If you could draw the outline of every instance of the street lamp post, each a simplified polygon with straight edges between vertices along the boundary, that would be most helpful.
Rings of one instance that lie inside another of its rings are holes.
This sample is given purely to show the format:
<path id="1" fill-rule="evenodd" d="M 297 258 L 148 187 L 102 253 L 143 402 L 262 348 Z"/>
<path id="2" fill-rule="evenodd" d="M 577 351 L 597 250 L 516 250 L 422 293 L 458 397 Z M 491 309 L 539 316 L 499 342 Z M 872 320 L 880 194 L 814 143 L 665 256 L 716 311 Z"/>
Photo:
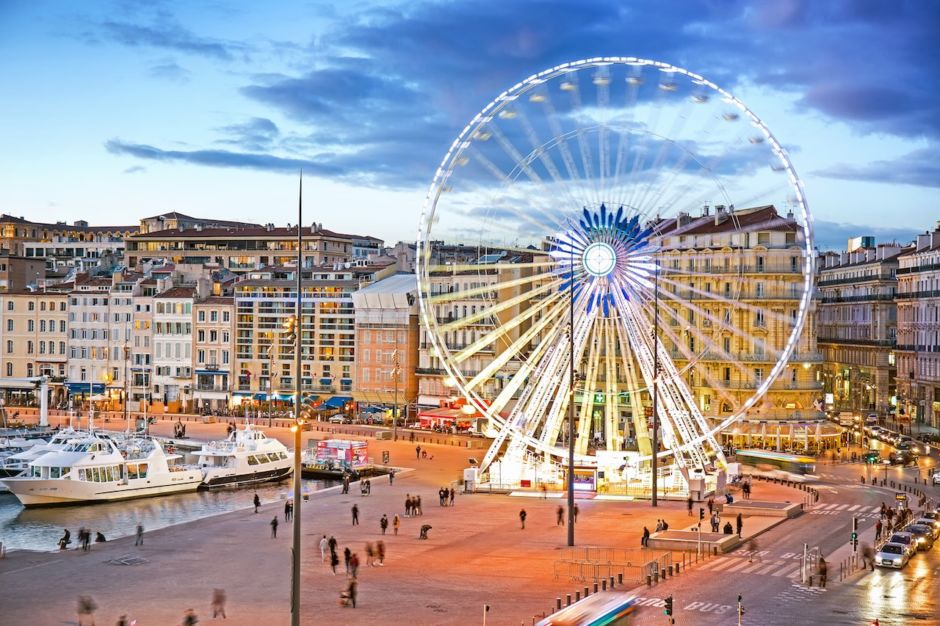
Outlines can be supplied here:
<path id="1" fill-rule="evenodd" d="M 574 451 L 575 387 L 574 324 L 574 251 L 573 242 L 569 242 L 570 269 L 569 316 L 569 386 L 568 451 L 568 474 L 567 495 L 568 519 L 567 546 L 575 546 L 574 526 L 575 522 L 574 509 Z"/>
<path id="2" fill-rule="evenodd" d="M 291 626 L 300 626 L 300 595 L 301 519 L 300 513 L 301 497 L 301 437 L 302 423 L 300 410 L 301 398 L 301 377 L 302 361 L 301 357 L 302 337 L 302 272 L 303 262 L 302 209 L 302 172 L 301 170 L 299 185 L 297 233 L 297 256 L 294 340 L 295 353 L 294 426 L 293 500 L 292 537 L 292 551 L 291 592 L 290 596 L 291 606 Z"/>
<path id="3" fill-rule="evenodd" d="M 393 422 L 393 440 L 397 441 L 398 402 L 398 388 L 400 369 L 400 360 L 399 351 L 396 349 L 393 353 L 393 368 L 392 372 L 394 380 Z"/>
<path id="4" fill-rule="evenodd" d="M 654 325 L 653 338 L 654 364 L 652 397 L 653 413 L 653 420 L 651 445 L 652 449 L 651 468 L 651 507 L 658 507 L 658 478 L 657 474 L 658 430 L 658 388 L 659 366 L 658 344 L 659 320 L 658 302 L 659 298 L 658 282 L 659 274 L 659 265 L 657 261 L 654 276 Z"/>

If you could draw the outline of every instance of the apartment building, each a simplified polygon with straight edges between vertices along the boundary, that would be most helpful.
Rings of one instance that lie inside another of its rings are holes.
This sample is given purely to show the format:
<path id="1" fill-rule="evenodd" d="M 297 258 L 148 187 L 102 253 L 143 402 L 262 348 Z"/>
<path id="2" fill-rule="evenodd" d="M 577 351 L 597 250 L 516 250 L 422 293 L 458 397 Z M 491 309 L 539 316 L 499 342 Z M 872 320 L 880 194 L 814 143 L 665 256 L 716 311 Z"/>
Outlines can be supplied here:
<path id="1" fill-rule="evenodd" d="M 130 410 L 144 410 L 152 397 L 151 379 L 153 372 L 153 324 L 154 298 L 158 291 L 158 280 L 151 277 L 140 281 L 132 297 L 133 314 L 131 332 L 130 365 L 128 397 Z"/>
<path id="2" fill-rule="evenodd" d="M 355 314 L 356 357 L 354 378 L 356 383 L 353 395 L 356 401 L 365 404 L 402 407 L 415 402 L 418 394 L 418 384 L 415 371 L 418 364 L 419 324 L 416 275 L 412 274 L 397 274 L 378 281 L 352 294 Z"/>
<path id="3" fill-rule="evenodd" d="M 193 306 L 199 296 L 197 286 L 171 286 L 154 296 L 153 327 L 153 373 L 152 380 L 153 398 L 155 405 L 160 404 L 169 412 L 188 411 L 192 407 L 193 348 Z"/>
<path id="4" fill-rule="evenodd" d="M 867 238 L 868 247 L 852 247 L 855 240 L 850 240 L 848 249 L 842 253 L 829 252 L 819 256 L 817 263 L 817 342 L 823 357 L 821 372 L 827 410 L 886 413 L 893 408 L 896 374 L 895 350 L 897 331 L 897 309 L 895 298 L 898 284 L 897 273 L 899 261 L 911 249 L 895 244 L 875 246 L 872 238 Z"/>
<path id="5" fill-rule="evenodd" d="M 235 313 L 234 298 L 215 295 L 211 295 L 193 303 L 194 332 L 193 361 L 193 398 L 196 410 L 217 410 L 229 406 L 234 359 Z"/>
<path id="6" fill-rule="evenodd" d="M 667 313 L 662 321 L 663 338 L 678 369 L 684 372 L 698 407 L 706 417 L 717 422 L 737 412 L 772 369 L 780 356 L 772 347 L 782 347 L 791 332 L 802 294 L 804 254 L 800 229 L 791 216 L 780 215 L 774 206 L 734 209 L 717 206 L 713 215 L 705 209 L 700 217 L 681 215 L 665 228 L 659 257 L 663 272 L 663 298 Z M 839 432 L 823 422 L 822 404 L 823 391 L 816 372 L 822 358 L 816 346 L 815 311 L 812 307 L 797 346 L 785 369 L 765 395 L 730 432 L 722 434 L 725 441 L 740 445 L 779 446 L 834 443 Z"/>
<path id="7" fill-rule="evenodd" d="M 897 308 L 898 322 L 896 358 L 899 412 L 919 422 L 940 428 L 940 222 L 935 230 L 918 235 L 913 250 L 899 258 L 897 273 Z"/>
<path id="8" fill-rule="evenodd" d="M 233 403 L 240 404 L 249 401 L 292 401 L 296 376 L 294 344 L 284 332 L 288 319 L 295 314 L 296 286 L 296 266 L 276 266 L 250 272 L 234 285 L 235 317 L 235 370 L 237 374 L 236 386 L 233 392 Z M 302 307 L 301 382 L 305 397 L 317 396 L 319 401 L 335 396 L 344 400 L 351 399 L 354 381 L 355 347 L 355 323 L 352 294 L 361 286 L 352 269 L 332 269 L 328 267 L 303 267 L 302 272 Z"/>
<path id="9" fill-rule="evenodd" d="M 22 291 L 43 286 L 45 277 L 45 262 L 42 260 L 0 253 L 0 291 Z"/>
<path id="10" fill-rule="evenodd" d="M 78 264 L 94 264 L 97 259 L 109 254 L 120 257 L 123 253 L 125 239 L 138 231 L 138 226 L 94 226 L 83 220 L 79 220 L 70 225 L 62 221 L 54 224 L 37 222 L 4 214 L 0 216 L 0 248 L 10 254 L 39 259 L 51 268 L 59 265 L 74 266 Z"/>
<path id="11" fill-rule="evenodd" d="M 0 375 L 4 378 L 22 378 L 38 376 L 49 376 L 52 381 L 52 400 L 55 406 L 63 401 L 65 393 L 62 383 L 65 379 L 68 360 L 68 321 L 68 297 L 66 293 L 24 291 L 0 293 Z"/>
<path id="12" fill-rule="evenodd" d="M 200 265 L 210 268 L 224 268 L 239 274 L 244 274 L 252 270 L 295 262 L 297 245 L 297 227 L 275 227 L 274 223 L 263 226 L 247 224 L 236 224 L 219 227 L 199 224 L 192 228 L 181 228 L 142 232 L 127 240 L 125 256 L 128 267 L 135 268 L 148 259 L 165 259 L 170 262 Z M 352 236 L 323 229 L 321 224 L 303 228 L 305 258 L 315 266 L 341 264 L 351 260 L 353 253 Z"/>

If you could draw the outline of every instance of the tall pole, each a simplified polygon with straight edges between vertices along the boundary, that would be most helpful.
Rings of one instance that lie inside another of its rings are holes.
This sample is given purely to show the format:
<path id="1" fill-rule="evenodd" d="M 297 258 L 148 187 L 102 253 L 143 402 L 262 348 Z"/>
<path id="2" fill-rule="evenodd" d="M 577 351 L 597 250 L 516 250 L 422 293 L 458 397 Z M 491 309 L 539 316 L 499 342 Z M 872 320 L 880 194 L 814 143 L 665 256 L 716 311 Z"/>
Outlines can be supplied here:
<path id="1" fill-rule="evenodd" d="M 658 388 L 659 366 L 658 346 L 659 320 L 658 302 L 659 298 L 658 285 L 659 265 L 657 260 L 654 277 L 654 324 L 653 341 L 654 361 L 653 396 L 652 400 L 653 404 L 652 449 L 652 459 L 651 463 L 652 477 L 651 488 L 652 486 L 651 504 L 654 508 L 658 506 L 658 479 L 657 475 L 658 431 Z"/>
<path id="2" fill-rule="evenodd" d="M 299 184 L 297 233 L 297 255 L 295 317 L 294 335 L 295 345 L 295 359 L 294 428 L 293 501 L 291 599 L 291 626 L 300 626 L 300 595 L 301 519 L 300 513 L 301 497 L 301 434 L 302 428 L 300 408 L 301 402 L 302 361 L 301 357 L 302 337 L 302 270 L 303 262 L 302 211 L 302 169 Z"/>
<path id="3" fill-rule="evenodd" d="M 393 414 L 393 440 L 397 442 L 398 401 L 398 390 L 399 368 L 400 358 L 398 349 L 393 352 L 393 363 L 394 391 Z"/>
<path id="4" fill-rule="evenodd" d="M 128 394 L 128 353 L 129 349 L 127 343 L 127 339 L 125 334 L 125 345 L 123 349 L 124 363 L 124 379 L 123 381 L 124 385 L 123 392 L 123 410 L 126 429 L 129 433 L 130 427 L 128 416 L 127 398 Z M 125 324 L 125 332 L 127 331 L 127 327 Z"/>
<path id="5" fill-rule="evenodd" d="M 569 241 L 570 270 L 569 325 L 569 397 L 568 440 L 568 470 L 567 493 L 568 519 L 567 546 L 575 546 L 574 526 L 575 522 L 574 509 L 574 432 L 575 376 L 574 343 L 574 254 L 573 241 Z"/>

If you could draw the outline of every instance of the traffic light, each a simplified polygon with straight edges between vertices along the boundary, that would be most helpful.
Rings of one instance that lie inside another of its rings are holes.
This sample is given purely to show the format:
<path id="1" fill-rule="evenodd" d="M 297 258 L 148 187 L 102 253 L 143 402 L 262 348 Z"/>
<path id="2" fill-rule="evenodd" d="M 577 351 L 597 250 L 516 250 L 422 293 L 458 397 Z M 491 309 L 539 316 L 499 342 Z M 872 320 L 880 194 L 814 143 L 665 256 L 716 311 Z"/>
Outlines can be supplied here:
<path id="1" fill-rule="evenodd" d="M 671 595 L 667 597 L 666 596 L 665 601 L 664 614 L 667 616 L 673 616 L 673 598 Z"/>
<path id="2" fill-rule="evenodd" d="M 858 544 L 858 518 L 853 516 L 853 527 L 851 535 L 850 545 L 852 545 L 853 549 L 857 550 Z"/>
<path id="3" fill-rule="evenodd" d="M 704 520 L 705 514 L 705 509 L 701 507 L 700 508 L 699 512 L 700 514 L 700 521 L 703 520 Z"/>

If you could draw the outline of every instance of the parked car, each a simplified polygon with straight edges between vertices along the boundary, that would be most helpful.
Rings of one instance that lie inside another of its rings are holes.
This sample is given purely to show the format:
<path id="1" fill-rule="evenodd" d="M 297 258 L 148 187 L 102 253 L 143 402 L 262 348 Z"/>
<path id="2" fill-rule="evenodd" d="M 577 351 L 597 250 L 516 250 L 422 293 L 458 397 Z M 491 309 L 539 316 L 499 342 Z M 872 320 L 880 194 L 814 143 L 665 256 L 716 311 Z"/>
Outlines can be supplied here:
<path id="1" fill-rule="evenodd" d="M 862 455 L 862 459 L 864 463 L 870 464 L 874 464 L 879 463 L 881 459 L 880 452 L 876 450 L 870 450 Z"/>
<path id="2" fill-rule="evenodd" d="M 909 556 L 914 554 L 916 551 L 916 544 L 914 536 L 912 533 L 902 531 L 893 533 L 887 542 L 890 543 L 899 544 L 905 546 Z"/>
<path id="3" fill-rule="evenodd" d="M 330 417 L 328 421 L 329 423 L 338 424 L 348 423 L 347 418 L 341 414 Z"/>
<path id="4" fill-rule="evenodd" d="M 923 524 L 914 523 L 906 528 L 907 532 L 911 533 L 914 537 L 916 548 L 919 551 L 927 551 L 932 548 L 935 540 L 933 527 Z"/>
<path id="5" fill-rule="evenodd" d="M 907 546 L 903 544 L 889 542 L 882 546 L 875 555 L 875 564 L 882 567 L 890 567 L 900 569 L 906 565 L 910 557 Z"/>
<path id="6" fill-rule="evenodd" d="M 936 485 L 940 485 L 940 471 L 935 471 L 932 477 L 932 484 L 936 486 Z"/>
<path id="7" fill-rule="evenodd" d="M 867 425 L 868 424 L 877 424 L 879 421 L 879 417 L 877 413 L 869 413 L 866 417 L 865 421 Z"/>
<path id="8" fill-rule="evenodd" d="M 924 514 L 912 522 L 912 525 L 922 525 L 928 527 L 931 531 L 934 540 L 940 539 L 940 520 L 925 516 L 928 514 Z"/>

